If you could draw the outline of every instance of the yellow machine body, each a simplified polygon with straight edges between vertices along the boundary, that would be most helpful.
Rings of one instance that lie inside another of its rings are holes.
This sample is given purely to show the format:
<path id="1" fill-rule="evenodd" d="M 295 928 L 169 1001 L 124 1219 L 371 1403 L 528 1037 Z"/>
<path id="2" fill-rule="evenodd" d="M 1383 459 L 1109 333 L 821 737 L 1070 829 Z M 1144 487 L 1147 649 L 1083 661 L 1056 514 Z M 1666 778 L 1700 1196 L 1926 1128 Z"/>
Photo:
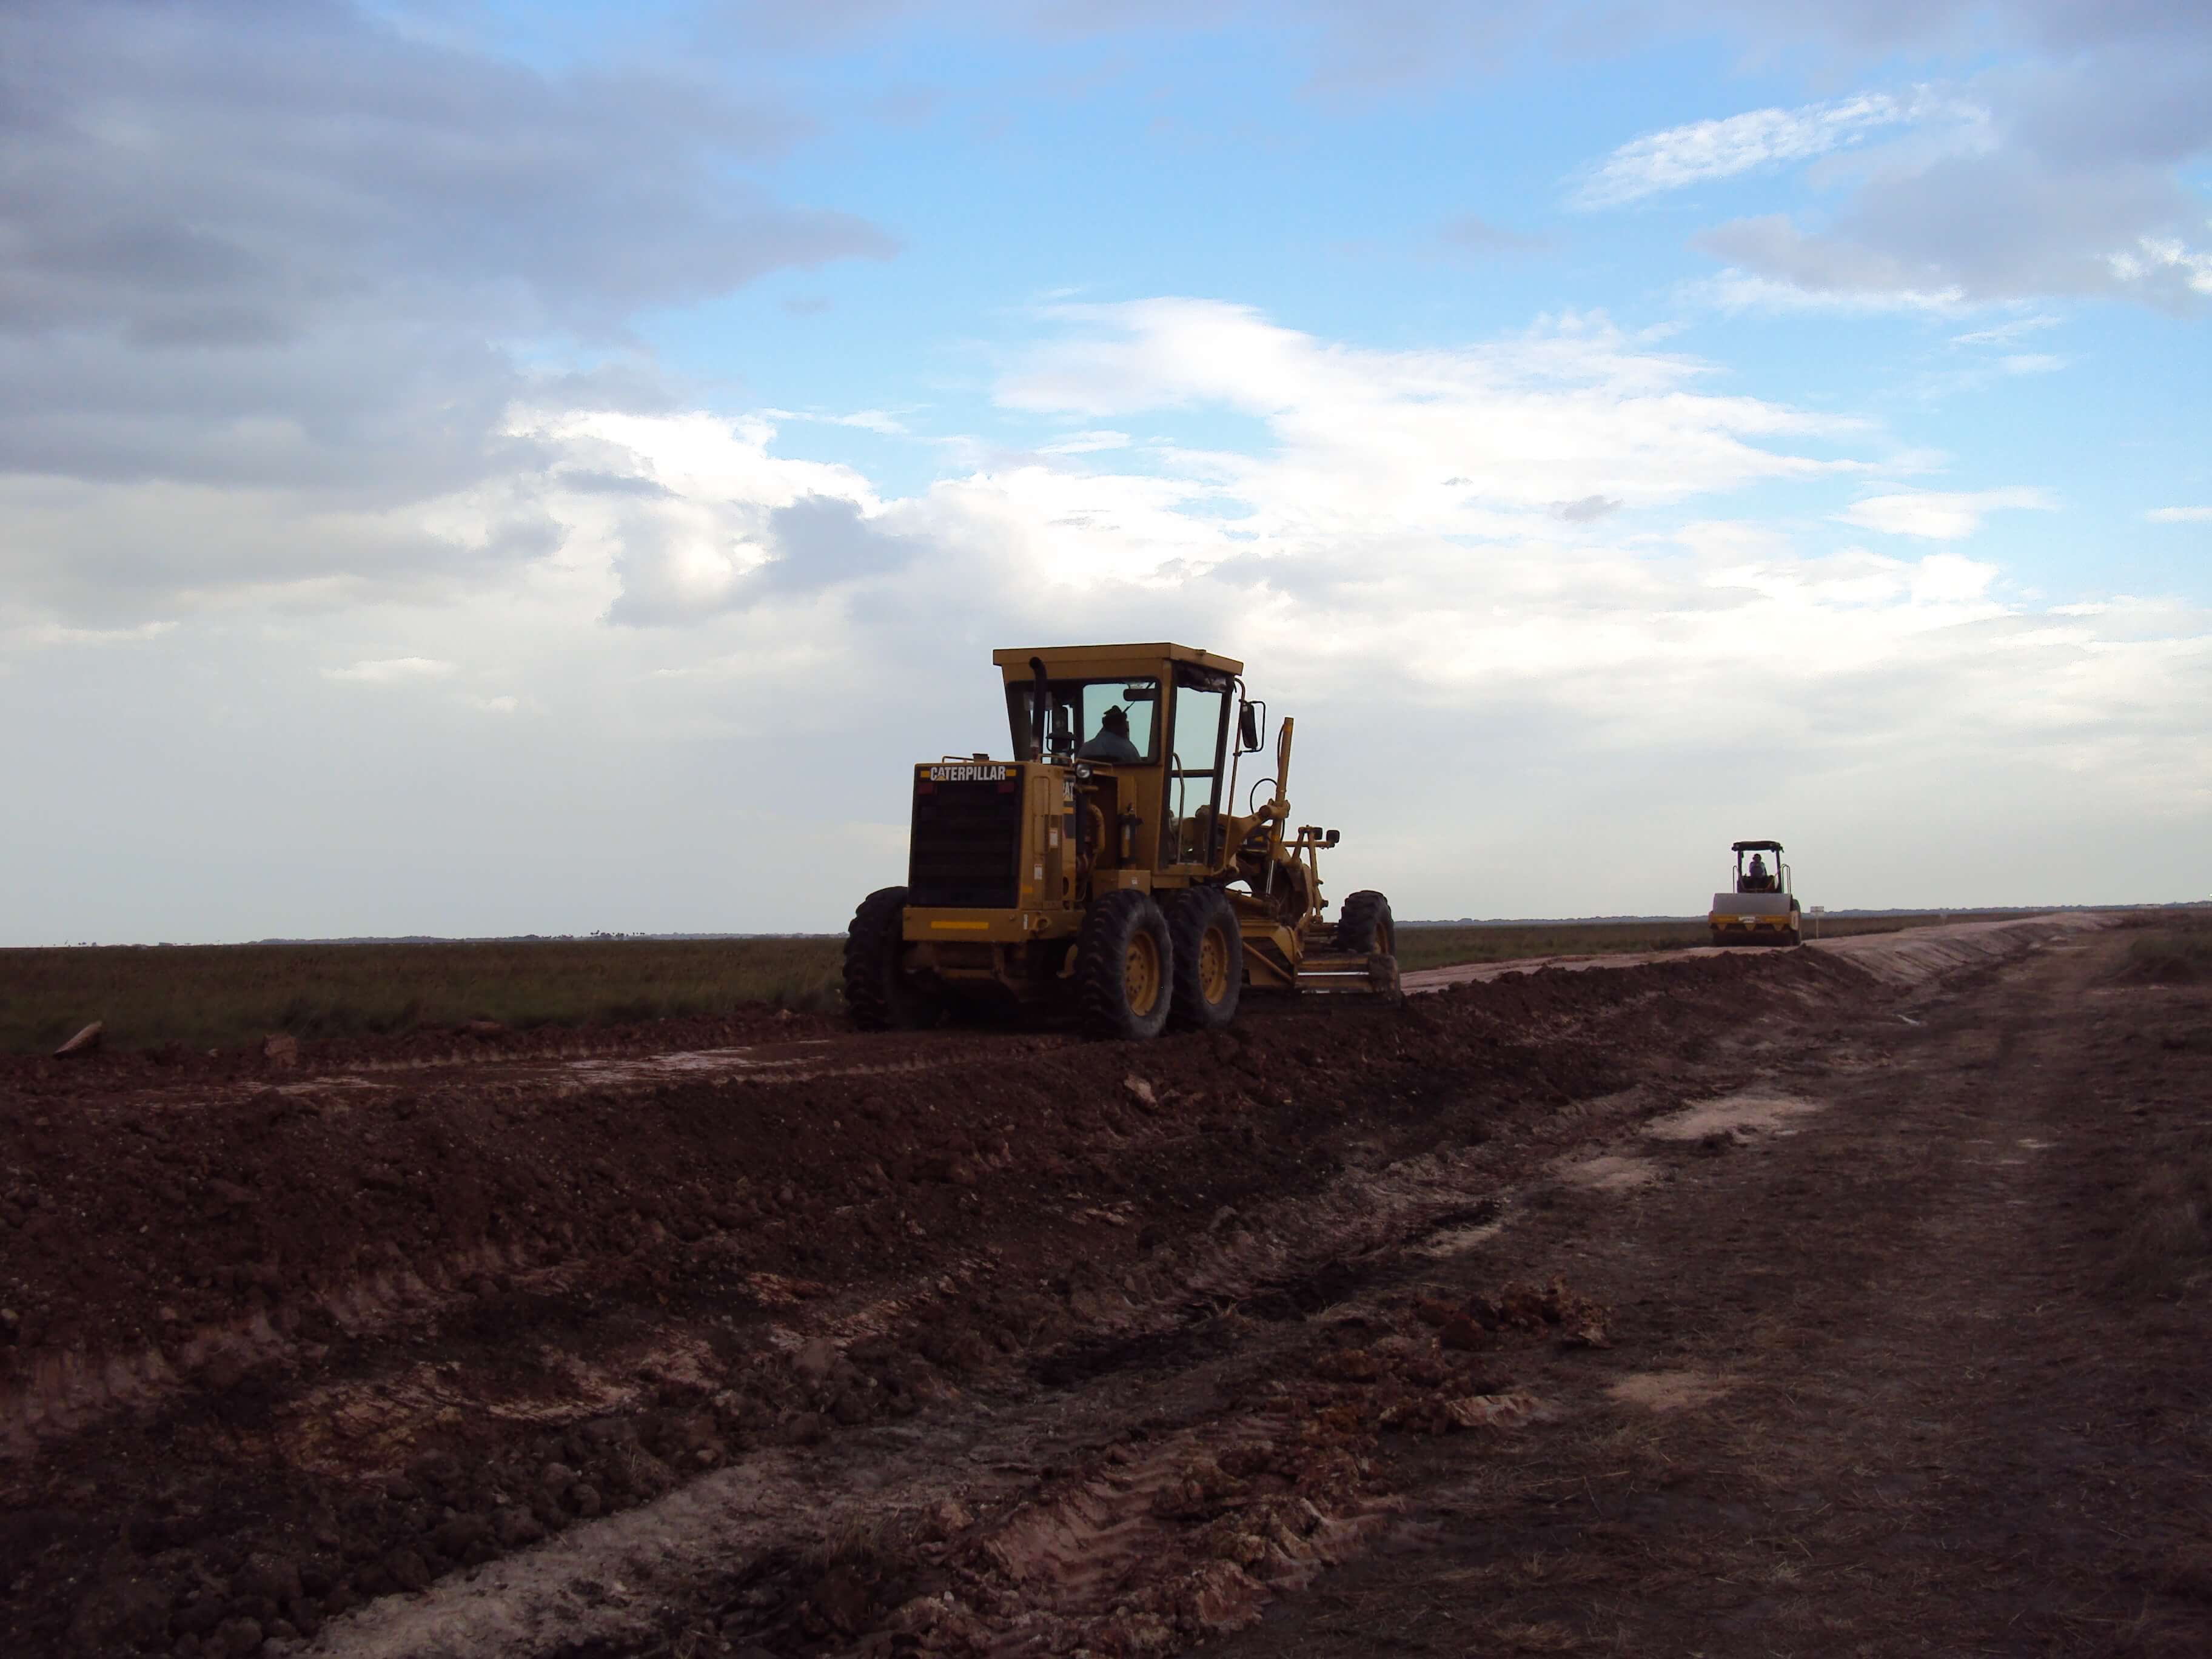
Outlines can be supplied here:
<path id="1" fill-rule="evenodd" d="M 1317 854 L 1339 837 L 1313 826 L 1288 830 L 1287 778 L 1294 722 L 1279 722 L 1271 769 L 1255 776 L 1245 758 L 1261 751 L 1265 707 L 1245 697 L 1242 663 L 1200 649 L 1153 643 L 1000 650 L 1013 758 L 949 757 L 914 766 L 908 878 L 899 904 L 894 981 L 936 995 L 1043 1002 L 1062 994 L 1079 973 L 1092 913 L 1114 893 L 1135 890 L 1172 912 L 1197 904 L 1218 919 L 1224 901 L 1234 911 L 1237 962 L 1224 964 L 1211 945 L 1204 968 L 1212 985 L 1233 971 L 1240 986 L 1285 990 L 1396 990 L 1388 904 L 1376 894 L 1360 894 L 1360 934 L 1344 950 L 1343 925 L 1326 921 Z M 870 954 L 857 982 L 848 965 L 848 1000 L 868 1018 L 869 982 L 884 966 Z M 1130 959 L 1133 996 L 1146 974 L 1168 975 L 1174 963 Z"/>
<path id="2" fill-rule="evenodd" d="M 1795 945 L 1802 942 L 1802 915 L 1799 902 L 1791 890 L 1791 869 L 1783 860 L 1784 847 L 1775 841 L 1745 841 L 1734 843 L 1735 866 L 1729 890 L 1714 893 L 1708 919 L 1713 944 L 1717 946 L 1741 944 Z M 1773 854 L 1773 869 L 1764 869 L 1765 854 Z M 1756 861 L 1747 867 L 1746 855 L 1753 855 Z"/>

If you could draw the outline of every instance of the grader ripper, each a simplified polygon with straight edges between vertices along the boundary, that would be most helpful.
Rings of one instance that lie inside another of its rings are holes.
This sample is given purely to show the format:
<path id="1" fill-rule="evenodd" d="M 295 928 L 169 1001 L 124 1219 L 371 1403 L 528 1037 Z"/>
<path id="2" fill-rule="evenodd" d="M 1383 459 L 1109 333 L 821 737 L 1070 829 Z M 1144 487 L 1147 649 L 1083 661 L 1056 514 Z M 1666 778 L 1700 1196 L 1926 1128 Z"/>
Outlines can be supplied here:
<path id="1" fill-rule="evenodd" d="M 858 907 L 845 946 L 844 992 L 856 1024 L 871 1030 L 933 1024 L 953 1002 L 987 1000 L 1071 1006 L 1086 1033 L 1097 1037 L 1150 1038 L 1167 1026 L 1215 1030 L 1234 1018 L 1243 990 L 1397 992 L 1394 921 L 1387 898 L 1371 890 L 1350 895 L 1333 927 L 1324 920 L 1317 853 L 1339 842 L 1338 831 L 1285 827 L 1293 720 L 1280 720 L 1272 774 L 1250 784 L 1243 813 L 1236 811 L 1243 757 L 1261 751 L 1265 704 L 1246 699 L 1241 663 L 1200 650 L 1159 643 L 999 651 L 1016 762 L 976 755 L 915 765 L 908 884 L 873 892 Z"/>

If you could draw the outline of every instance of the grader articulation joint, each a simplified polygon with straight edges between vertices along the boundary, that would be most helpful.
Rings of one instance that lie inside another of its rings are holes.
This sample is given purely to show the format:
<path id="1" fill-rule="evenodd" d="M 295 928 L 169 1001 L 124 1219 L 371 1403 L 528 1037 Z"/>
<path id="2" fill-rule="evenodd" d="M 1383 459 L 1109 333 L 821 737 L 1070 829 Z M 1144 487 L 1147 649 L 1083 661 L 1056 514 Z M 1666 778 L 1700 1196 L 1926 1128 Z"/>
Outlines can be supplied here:
<path id="1" fill-rule="evenodd" d="M 1242 814 L 1236 811 L 1243 757 L 1264 750 L 1265 704 L 1246 697 L 1241 663 L 1189 647 L 1164 643 L 997 651 L 1016 761 L 974 757 L 915 766 L 908 884 L 869 895 L 848 932 L 843 987 L 853 1016 L 865 1030 L 933 1024 L 960 1000 L 1066 1006 L 1096 1037 L 1151 1037 L 1167 1026 L 1214 1030 L 1233 1018 L 1244 990 L 1397 992 L 1394 924 L 1387 898 L 1374 891 L 1350 895 L 1333 929 L 1324 920 L 1317 853 L 1339 842 L 1339 832 L 1308 825 L 1286 831 L 1292 720 L 1279 722 L 1272 773 L 1250 785 Z"/>

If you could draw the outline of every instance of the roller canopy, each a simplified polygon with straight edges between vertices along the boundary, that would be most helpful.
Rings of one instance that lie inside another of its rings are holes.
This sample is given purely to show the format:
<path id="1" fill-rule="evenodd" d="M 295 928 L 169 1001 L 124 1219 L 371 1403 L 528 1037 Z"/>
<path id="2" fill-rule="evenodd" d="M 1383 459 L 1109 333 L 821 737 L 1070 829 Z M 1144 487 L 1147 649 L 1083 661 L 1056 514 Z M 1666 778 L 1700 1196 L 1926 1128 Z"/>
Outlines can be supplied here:
<path id="1" fill-rule="evenodd" d="M 1778 854 L 1784 851 L 1783 844 L 1776 841 L 1767 840 L 1754 841 L 1741 841 L 1732 843 L 1732 851 L 1740 854 L 1751 851 L 1772 851 Z"/>

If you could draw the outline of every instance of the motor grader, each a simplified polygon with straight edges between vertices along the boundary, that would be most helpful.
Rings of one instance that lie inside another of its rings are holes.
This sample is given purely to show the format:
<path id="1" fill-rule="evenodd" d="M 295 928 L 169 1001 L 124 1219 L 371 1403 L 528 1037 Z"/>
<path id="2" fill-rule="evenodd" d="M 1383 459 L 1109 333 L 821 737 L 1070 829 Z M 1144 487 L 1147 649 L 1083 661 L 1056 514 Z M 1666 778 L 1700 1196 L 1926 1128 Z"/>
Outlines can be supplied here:
<path id="1" fill-rule="evenodd" d="M 931 1025 L 963 1002 L 995 1001 L 1068 1010 L 1090 1036 L 1147 1039 L 1167 1027 L 1217 1030 L 1235 1018 L 1243 991 L 1397 993 L 1394 917 L 1382 894 L 1361 890 L 1345 899 L 1334 926 L 1326 921 L 1317 854 L 1340 842 L 1337 830 L 1290 826 L 1286 787 L 1295 722 L 1279 720 L 1271 774 L 1244 782 L 1243 759 L 1262 750 L 1266 705 L 1247 698 L 1241 663 L 1197 648 L 1158 643 L 998 650 L 1015 761 L 977 754 L 915 765 L 908 881 L 864 899 L 847 934 L 843 993 L 856 1024 L 872 1030 Z"/>
<path id="2" fill-rule="evenodd" d="M 1734 842 L 1735 866 L 1731 890 L 1715 893 L 1708 919 L 1713 943 L 1717 947 L 1734 944 L 1798 945 L 1802 939 L 1800 904 L 1790 890 L 1790 869 L 1783 860 L 1784 847 L 1778 840 Z M 1773 868 L 1766 867 L 1765 854 L 1773 855 Z"/>

